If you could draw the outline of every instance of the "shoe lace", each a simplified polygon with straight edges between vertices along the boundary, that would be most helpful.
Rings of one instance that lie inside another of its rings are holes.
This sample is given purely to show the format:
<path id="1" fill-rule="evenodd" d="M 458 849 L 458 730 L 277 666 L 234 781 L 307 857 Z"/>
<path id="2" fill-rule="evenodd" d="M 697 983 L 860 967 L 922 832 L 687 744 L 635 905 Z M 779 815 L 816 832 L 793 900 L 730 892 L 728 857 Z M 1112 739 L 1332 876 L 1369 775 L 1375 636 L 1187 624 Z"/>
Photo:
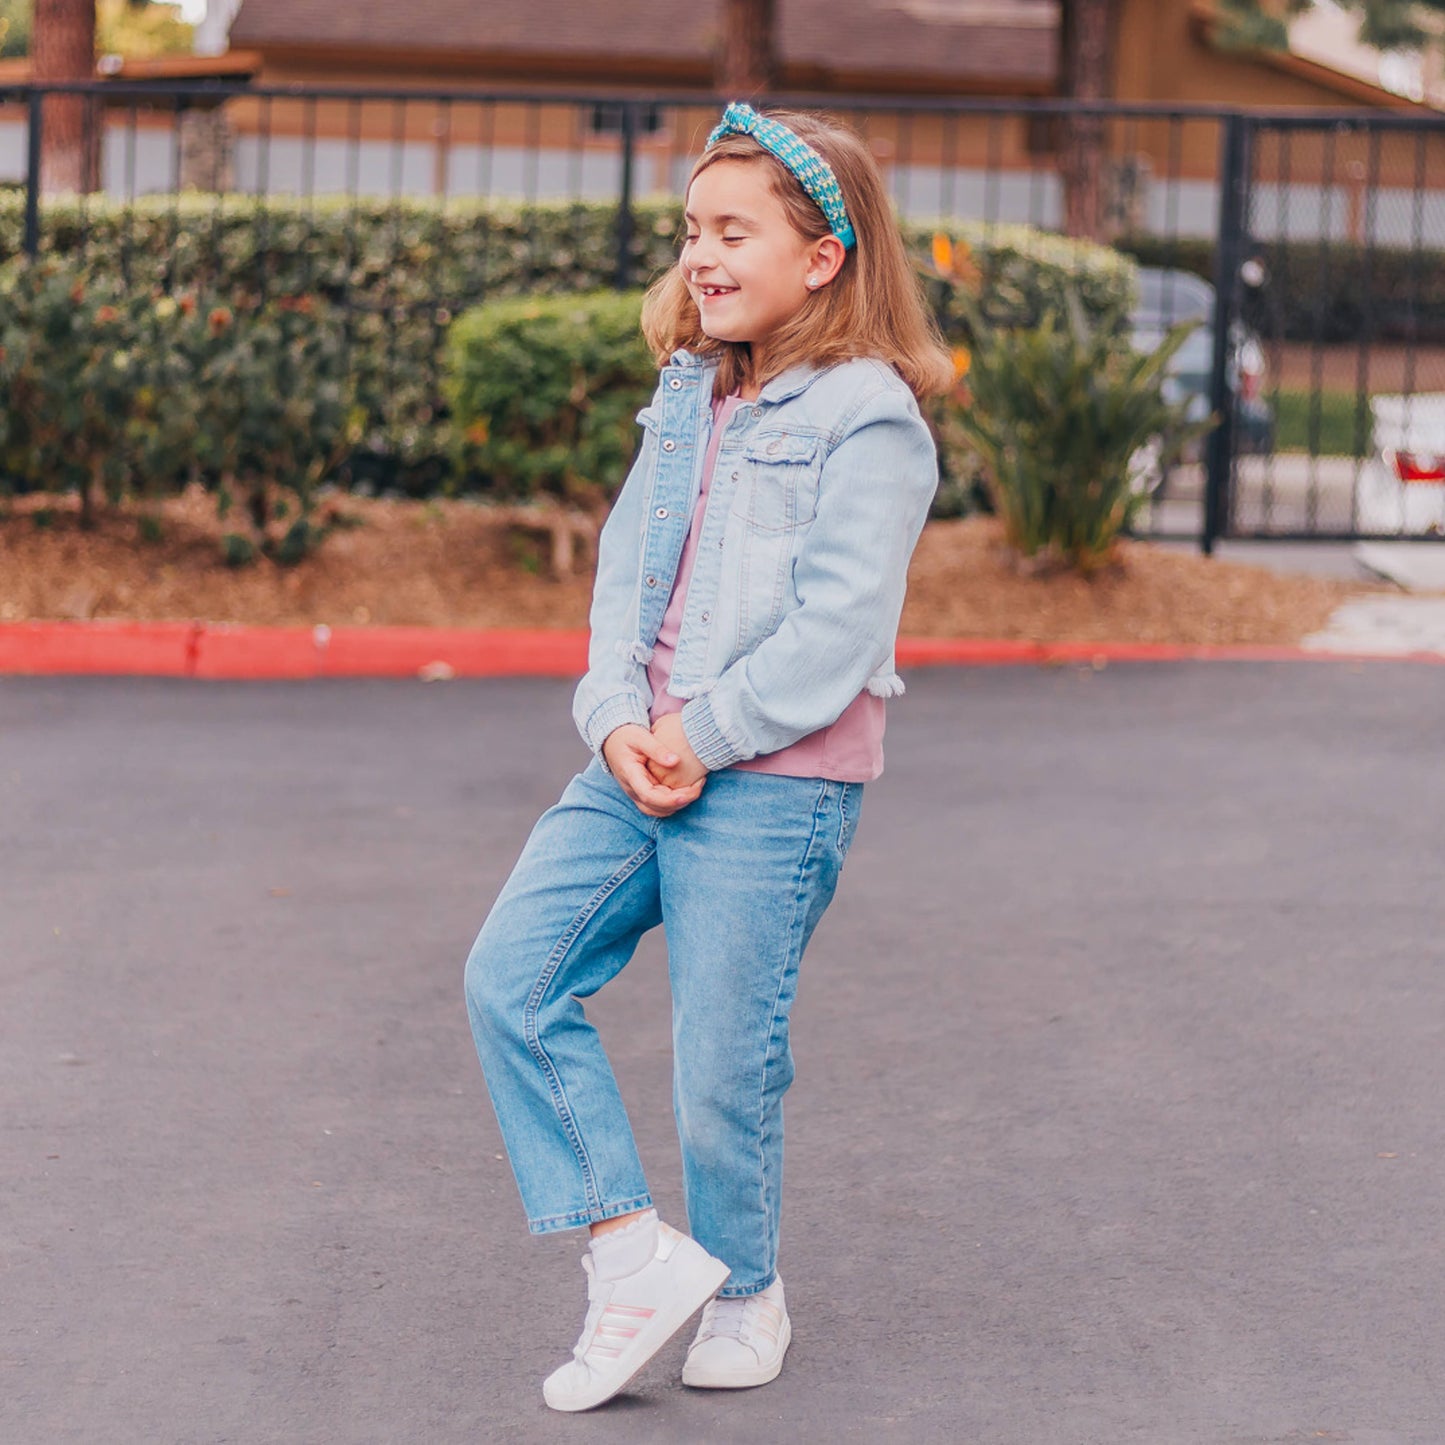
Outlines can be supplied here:
<path id="1" fill-rule="evenodd" d="M 748 1297 L 715 1298 L 706 1305 L 700 1332 L 700 1337 L 728 1337 L 742 1339 L 747 1319 Z"/>

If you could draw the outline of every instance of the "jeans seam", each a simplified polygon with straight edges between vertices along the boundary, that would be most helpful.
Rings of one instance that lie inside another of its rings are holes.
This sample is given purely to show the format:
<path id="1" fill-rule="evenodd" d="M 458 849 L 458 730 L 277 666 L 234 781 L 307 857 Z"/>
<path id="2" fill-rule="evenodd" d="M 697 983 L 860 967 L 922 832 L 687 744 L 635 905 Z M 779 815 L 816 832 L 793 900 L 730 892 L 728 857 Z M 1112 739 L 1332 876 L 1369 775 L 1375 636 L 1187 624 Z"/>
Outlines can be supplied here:
<path id="1" fill-rule="evenodd" d="M 798 930 L 803 901 L 803 882 L 823 821 L 823 806 L 829 795 L 832 783 L 823 779 L 815 805 L 809 837 L 800 859 L 795 877 L 793 910 L 786 936 L 785 964 L 778 977 L 761 1071 L 758 1101 L 758 1119 L 759 1177 L 761 1185 L 761 1213 L 772 1236 L 771 1215 L 767 1207 L 768 1195 L 768 1166 L 764 1122 L 766 1093 L 771 1061 L 771 1054 L 778 1021 L 778 1003 L 784 984 L 787 968 L 786 961 L 792 958 L 794 936 Z M 779 1242 L 774 1236 L 766 1240 L 768 1258 L 775 1258 Z"/>
<path id="2" fill-rule="evenodd" d="M 541 1043 L 537 1026 L 537 1015 L 542 999 L 566 956 L 586 925 L 606 900 L 637 871 L 655 850 L 655 840 L 649 840 L 594 892 L 560 936 L 529 997 L 523 1011 L 523 1034 L 527 1047 L 546 1080 L 561 1127 L 579 1163 L 589 1212 L 602 1208 L 589 1155 L 581 1137 L 555 1065 Z"/>

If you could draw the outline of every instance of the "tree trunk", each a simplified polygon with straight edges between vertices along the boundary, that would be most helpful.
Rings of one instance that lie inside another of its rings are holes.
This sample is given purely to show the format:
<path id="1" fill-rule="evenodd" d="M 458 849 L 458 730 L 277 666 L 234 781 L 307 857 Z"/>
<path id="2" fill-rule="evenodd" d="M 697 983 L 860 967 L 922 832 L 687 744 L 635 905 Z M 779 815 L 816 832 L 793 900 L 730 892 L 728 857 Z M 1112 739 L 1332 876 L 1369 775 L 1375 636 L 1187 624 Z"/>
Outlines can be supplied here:
<path id="1" fill-rule="evenodd" d="M 1099 114 L 1065 117 L 1059 158 L 1064 200 L 1064 229 L 1069 236 L 1093 240 L 1103 238 L 1103 177 L 1106 141 L 1106 121 Z M 1112 32 L 1111 0 L 1064 0 L 1062 40 L 1063 93 L 1067 98 L 1082 101 L 1108 100 L 1111 88 Z"/>
<path id="2" fill-rule="evenodd" d="M 750 98 L 771 86 L 776 70 L 775 43 L 776 0 L 724 0 L 722 8 L 722 36 L 715 73 L 717 91 L 729 99 Z"/>
<path id="3" fill-rule="evenodd" d="M 42 125 L 42 191 L 47 194 L 94 191 L 98 188 L 100 151 L 99 107 L 86 96 L 51 96 L 45 100 Z M 32 76 L 37 85 L 93 80 L 95 75 L 94 39 L 96 22 L 95 0 L 35 0 L 32 40 Z"/>

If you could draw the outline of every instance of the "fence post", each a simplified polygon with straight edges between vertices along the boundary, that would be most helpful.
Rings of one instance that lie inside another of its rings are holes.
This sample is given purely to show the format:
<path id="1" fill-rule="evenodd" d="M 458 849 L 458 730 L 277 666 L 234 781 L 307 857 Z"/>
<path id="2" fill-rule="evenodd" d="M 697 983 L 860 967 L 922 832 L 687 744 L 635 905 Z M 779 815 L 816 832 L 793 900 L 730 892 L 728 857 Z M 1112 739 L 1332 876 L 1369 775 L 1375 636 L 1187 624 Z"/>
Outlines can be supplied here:
<path id="1" fill-rule="evenodd" d="M 1217 423 L 1208 436 L 1206 455 L 1206 484 L 1201 550 L 1207 556 L 1228 529 L 1234 443 L 1234 399 L 1230 388 L 1229 365 L 1232 326 L 1237 312 L 1240 270 L 1245 254 L 1249 176 L 1249 122 L 1240 114 L 1226 116 L 1221 139 L 1219 226 L 1215 251 L 1213 345 L 1209 402 Z"/>
<path id="2" fill-rule="evenodd" d="M 32 260 L 38 255 L 40 235 L 39 208 L 41 177 L 43 92 L 32 88 L 28 97 L 28 131 L 26 196 L 23 247 L 25 254 Z"/>
<path id="3" fill-rule="evenodd" d="M 620 291 L 630 287 L 632 270 L 631 249 L 635 223 L 633 212 L 635 145 L 637 127 L 636 103 L 629 100 L 622 102 L 622 174 L 617 218 L 615 288 Z"/>

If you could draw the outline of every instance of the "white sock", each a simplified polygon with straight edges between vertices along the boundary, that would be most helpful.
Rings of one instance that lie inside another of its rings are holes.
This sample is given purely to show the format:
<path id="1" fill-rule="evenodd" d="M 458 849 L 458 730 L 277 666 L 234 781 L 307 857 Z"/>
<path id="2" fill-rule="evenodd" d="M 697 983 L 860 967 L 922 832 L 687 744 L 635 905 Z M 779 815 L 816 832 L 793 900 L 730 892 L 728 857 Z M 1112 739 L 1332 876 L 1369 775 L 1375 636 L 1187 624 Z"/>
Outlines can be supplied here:
<path id="1" fill-rule="evenodd" d="M 656 1252 L 659 1218 L 654 1208 L 642 1211 L 638 1218 L 623 1227 L 590 1236 L 590 1249 L 597 1278 L 604 1281 L 616 1280 L 635 1273 L 651 1261 Z"/>

